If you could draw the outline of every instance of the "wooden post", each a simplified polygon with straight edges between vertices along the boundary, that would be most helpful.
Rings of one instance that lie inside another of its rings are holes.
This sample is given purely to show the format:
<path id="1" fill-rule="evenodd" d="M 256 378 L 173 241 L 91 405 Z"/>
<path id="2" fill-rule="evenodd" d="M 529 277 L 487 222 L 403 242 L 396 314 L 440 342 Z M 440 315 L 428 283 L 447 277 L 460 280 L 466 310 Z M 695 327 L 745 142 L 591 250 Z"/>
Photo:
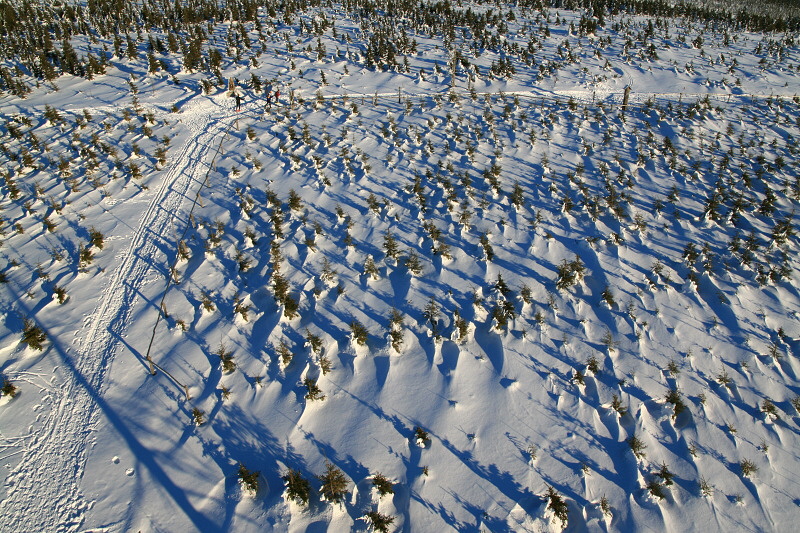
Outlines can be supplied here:
<path id="1" fill-rule="evenodd" d="M 149 364 L 150 375 L 155 375 L 156 371 L 154 363 L 150 355 L 149 356 L 148 354 L 146 358 Z"/>
<path id="2" fill-rule="evenodd" d="M 623 115 L 626 111 L 629 99 L 629 95 L 631 90 L 631 86 L 627 85 L 624 90 L 622 109 Z"/>

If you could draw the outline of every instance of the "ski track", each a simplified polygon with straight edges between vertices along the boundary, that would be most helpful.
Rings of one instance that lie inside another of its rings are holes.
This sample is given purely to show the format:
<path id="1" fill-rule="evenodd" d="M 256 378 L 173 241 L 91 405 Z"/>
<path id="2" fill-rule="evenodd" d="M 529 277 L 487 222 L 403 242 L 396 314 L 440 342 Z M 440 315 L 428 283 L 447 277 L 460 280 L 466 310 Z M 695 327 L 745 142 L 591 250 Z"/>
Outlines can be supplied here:
<path id="1" fill-rule="evenodd" d="M 63 349 L 62 357 L 69 372 L 64 378 L 56 403 L 23 452 L 23 457 L 6 479 L 6 497 L 0 504 L 3 516 L 8 520 L 1 529 L 12 532 L 78 531 L 90 506 L 79 487 L 86 461 L 86 446 L 91 432 L 98 422 L 101 392 L 105 375 L 117 351 L 119 337 L 123 335 L 140 287 L 153 264 L 163 259 L 152 236 L 168 236 L 173 214 L 178 211 L 193 183 L 202 181 L 206 168 L 203 164 L 216 145 L 215 140 L 222 131 L 221 117 L 212 117 L 211 108 L 198 106 L 196 112 L 188 114 L 181 119 L 192 133 L 179 152 L 171 157 L 176 166 L 166 174 L 139 222 L 130 244 L 103 290 L 98 304 L 93 313 L 87 317 L 76 336 L 78 347 Z"/>

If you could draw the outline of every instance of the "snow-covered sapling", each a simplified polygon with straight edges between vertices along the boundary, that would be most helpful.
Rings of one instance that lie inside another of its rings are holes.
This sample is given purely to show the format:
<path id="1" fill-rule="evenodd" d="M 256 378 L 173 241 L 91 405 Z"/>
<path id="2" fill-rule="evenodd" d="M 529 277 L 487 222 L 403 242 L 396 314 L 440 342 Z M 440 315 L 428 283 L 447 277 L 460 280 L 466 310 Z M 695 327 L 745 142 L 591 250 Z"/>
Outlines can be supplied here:
<path id="1" fill-rule="evenodd" d="M 684 402 L 680 393 L 679 389 L 675 388 L 671 388 L 668 392 L 665 398 L 666 402 L 673 405 L 674 411 L 672 417 L 673 420 L 682 412 L 687 408 Z"/>
<path id="2" fill-rule="evenodd" d="M 293 211 L 299 211 L 303 209 L 303 205 L 302 200 L 298 193 L 294 189 L 290 189 L 289 194 L 288 207 Z"/>
<path id="3" fill-rule="evenodd" d="M 320 274 L 320 278 L 326 285 L 331 286 L 336 285 L 336 280 L 337 272 L 332 266 L 326 256 L 323 260 L 323 266 Z"/>
<path id="4" fill-rule="evenodd" d="M 322 401 L 326 398 L 317 384 L 317 380 L 313 378 L 306 377 L 303 383 L 307 390 L 305 397 L 305 399 L 313 401 L 318 400 Z"/>
<path id="5" fill-rule="evenodd" d="M 277 353 L 280 358 L 280 363 L 284 368 L 288 366 L 291 362 L 294 356 L 294 355 L 285 340 L 281 340 L 275 349 Z"/>
<path id="6" fill-rule="evenodd" d="M 608 307 L 612 309 L 616 307 L 616 302 L 612 291 L 610 287 L 606 286 L 603 291 L 601 296 L 603 300 Z"/>
<path id="7" fill-rule="evenodd" d="M 490 262 L 494 260 L 495 254 L 493 248 L 486 233 L 482 233 L 480 237 L 480 244 L 483 250 L 485 260 Z"/>
<path id="8" fill-rule="evenodd" d="M 400 249 L 394 236 L 391 231 L 387 231 L 384 237 L 384 252 L 387 257 L 395 260 L 399 257 Z"/>
<path id="9" fill-rule="evenodd" d="M 740 461 L 739 465 L 742 477 L 750 477 L 758 471 L 757 465 L 751 461 L 747 459 L 743 459 L 745 460 Z"/>
<path id="10" fill-rule="evenodd" d="M 416 445 L 422 448 L 426 447 L 426 446 L 430 439 L 428 434 L 425 430 L 418 426 L 414 427 L 414 437 Z"/>
<path id="11" fill-rule="evenodd" d="M 96 247 L 102 251 L 104 244 L 104 235 L 93 227 L 91 227 L 89 232 L 90 234 L 90 241 L 91 245 Z"/>
<path id="12" fill-rule="evenodd" d="M 701 477 L 699 483 L 700 490 L 702 495 L 708 497 L 712 495 L 714 491 L 714 486 L 710 483 L 703 477 Z"/>
<path id="13" fill-rule="evenodd" d="M 206 420 L 205 416 L 205 412 L 196 407 L 192 408 L 192 418 L 193 422 L 196 426 L 200 426 L 204 424 Z"/>
<path id="14" fill-rule="evenodd" d="M 213 312 L 216 308 L 214 303 L 211 299 L 210 295 L 204 291 L 201 295 L 201 304 L 205 312 Z"/>
<path id="15" fill-rule="evenodd" d="M 238 476 L 240 484 L 244 490 L 246 490 L 254 495 L 258 492 L 260 481 L 259 479 L 260 473 L 259 471 L 252 471 L 248 469 L 241 463 L 238 464 Z"/>
<path id="16" fill-rule="evenodd" d="M 37 351 L 42 351 L 44 347 L 43 345 L 47 338 L 46 333 L 32 320 L 25 318 L 24 321 L 24 327 L 21 342 L 30 348 Z"/>
<path id="17" fill-rule="evenodd" d="M 368 332 L 365 326 L 355 319 L 350 323 L 351 337 L 354 343 L 359 346 L 363 346 L 367 344 Z"/>
<path id="18" fill-rule="evenodd" d="M 93 262 L 94 258 L 94 254 L 90 248 L 86 246 L 81 245 L 79 249 L 79 269 L 84 270 Z"/>
<path id="19" fill-rule="evenodd" d="M 611 407 L 617 412 L 620 417 L 624 417 L 627 413 L 627 408 L 623 406 L 621 401 L 615 393 L 612 397 Z"/>
<path id="20" fill-rule="evenodd" d="M 305 335 L 306 341 L 305 346 L 308 347 L 313 354 L 321 354 L 323 350 L 324 346 L 323 341 L 321 337 L 313 333 L 306 327 Z"/>
<path id="21" fill-rule="evenodd" d="M 372 255 L 367 255 L 363 268 L 363 274 L 369 277 L 377 281 L 380 277 L 380 271 L 374 261 Z"/>
<path id="22" fill-rule="evenodd" d="M 382 514 L 376 511 L 369 511 L 364 517 L 364 518 L 373 531 L 380 533 L 388 533 L 389 528 L 396 518 L 394 516 Z"/>
<path id="23" fill-rule="evenodd" d="M 666 463 L 662 462 L 660 469 L 655 475 L 661 478 L 665 486 L 670 486 L 673 484 L 673 480 L 674 475 L 670 472 Z"/>
<path id="24" fill-rule="evenodd" d="M 341 503 L 347 492 L 348 481 L 344 474 L 340 469 L 327 460 L 325 464 L 326 468 L 325 473 L 316 477 L 323 482 L 320 491 L 322 500 L 334 503 Z"/>
<path id="25" fill-rule="evenodd" d="M 639 438 L 635 434 L 630 437 L 626 441 L 629 445 L 632 451 L 637 459 L 643 459 L 647 456 L 644 451 L 646 448 L 646 444 Z"/>
<path id="26" fill-rule="evenodd" d="M 525 451 L 528 455 L 529 456 L 531 461 L 535 461 L 536 459 L 536 454 L 539 450 L 536 446 L 535 444 L 530 444 L 526 450 Z"/>
<path id="27" fill-rule="evenodd" d="M 423 268 L 422 263 L 418 254 L 414 250 L 410 250 L 407 256 L 404 261 L 404 265 L 410 273 L 414 276 L 418 276 L 422 272 Z"/>
<path id="28" fill-rule="evenodd" d="M 656 479 L 650 479 L 646 484 L 646 488 L 651 495 L 661 500 L 665 498 L 664 488 L 660 481 Z"/>
<path id="29" fill-rule="evenodd" d="M 611 507 L 608 499 L 605 495 L 601 497 L 600 502 L 600 508 L 604 515 L 610 517 L 612 514 Z"/>
<path id="30" fill-rule="evenodd" d="M 796 396 L 790 400 L 791 403 L 794 409 L 799 413 L 800 413 L 800 396 Z"/>
<path id="31" fill-rule="evenodd" d="M 588 358 L 586 366 L 588 371 L 589 371 L 596 376 L 600 373 L 600 369 L 599 362 L 596 356 L 593 355 Z"/>
<path id="32" fill-rule="evenodd" d="M 18 388 L 11 381 L 6 378 L 2 379 L 3 384 L 0 390 L 0 396 L 7 396 L 13 399 L 18 393 Z"/>
<path id="33" fill-rule="evenodd" d="M 554 517 L 558 519 L 561 523 L 562 530 L 566 528 L 568 523 L 568 507 L 566 502 L 563 498 L 553 487 L 548 485 L 548 491 L 547 496 L 548 500 L 548 504 L 547 508 L 553 512 Z"/>
<path id="34" fill-rule="evenodd" d="M 308 480 L 303 477 L 297 470 L 289 469 L 282 477 L 286 487 L 285 495 L 287 499 L 301 505 L 308 505 L 309 500 L 310 498 L 311 486 Z"/>
<path id="35" fill-rule="evenodd" d="M 222 366 L 224 372 L 227 373 L 233 372 L 236 368 L 236 364 L 233 360 L 232 352 L 228 350 L 224 344 L 220 343 L 220 344 L 215 354 L 220 358 Z"/>
<path id="36" fill-rule="evenodd" d="M 611 332 L 608 328 L 601 339 L 601 343 L 605 346 L 609 353 L 614 352 L 619 342 L 615 340 Z"/>
<path id="37" fill-rule="evenodd" d="M 393 483 L 381 473 L 377 473 L 373 476 L 372 483 L 378 492 L 379 496 L 381 497 L 387 494 L 394 494 Z"/>
<path id="38" fill-rule="evenodd" d="M 327 356 L 323 355 L 319 357 L 318 362 L 321 371 L 323 375 L 325 375 L 332 370 L 332 362 Z"/>
<path id="39" fill-rule="evenodd" d="M 780 419 L 780 414 L 779 416 L 778 410 L 774 403 L 769 399 L 764 399 L 761 406 L 761 411 L 765 413 L 771 420 L 775 421 Z"/>
<path id="40" fill-rule="evenodd" d="M 65 288 L 57 285 L 53 286 L 53 293 L 55 297 L 59 304 L 64 304 L 68 298 Z"/>
<path id="41" fill-rule="evenodd" d="M 469 324 L 461 315 L 457 309 L 453 311 L 453 326 L 454 330 L 452 340 L 459 341 L 465 340 L 468 334 L 469 330 Z"/>

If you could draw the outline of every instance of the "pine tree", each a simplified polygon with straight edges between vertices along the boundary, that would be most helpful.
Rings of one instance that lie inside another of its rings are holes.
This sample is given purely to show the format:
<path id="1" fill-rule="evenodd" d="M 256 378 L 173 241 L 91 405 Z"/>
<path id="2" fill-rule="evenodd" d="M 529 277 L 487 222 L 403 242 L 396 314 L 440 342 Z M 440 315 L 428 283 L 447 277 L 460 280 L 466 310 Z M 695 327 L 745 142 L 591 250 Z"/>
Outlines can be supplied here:
<path id="1" fill-rule="evenodd" d="M 342 502 L 347 492 L 347 479 L 344 474 L 340 469 L 327 460 L 325 464 L 326 469 L 325 473 L 316 477 L 323 483 L 319 489 L 325 501 L 338 504 Z"/>
<path id="2" fill-rule="evenodd" d="M 286 496 L 289 501 L 294 501 L 298 504 L 304 505 L 308 505 L 310 497 L 311 487 L 309 481 L 303 477 L 297 470 L 289 469 L 282 477 L 286 485 Z"/>

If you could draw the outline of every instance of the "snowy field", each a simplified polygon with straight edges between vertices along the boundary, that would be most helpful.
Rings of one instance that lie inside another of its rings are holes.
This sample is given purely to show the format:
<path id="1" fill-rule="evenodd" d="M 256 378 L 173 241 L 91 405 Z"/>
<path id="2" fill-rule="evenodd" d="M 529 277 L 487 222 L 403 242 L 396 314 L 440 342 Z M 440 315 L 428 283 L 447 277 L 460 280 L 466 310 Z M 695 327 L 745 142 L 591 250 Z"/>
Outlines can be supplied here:
<path id="1" fill-rule="evenodd" d="M 466 27 L 447 37 L 407 30 L 417 44 L 388 69 L 365 67 L 369 24 L 336 5 L 284 17 L 259 12 L 260 26 L 216 21 L 206 48 L 235 49 L 239 59 L 223 54 L 218 78 L 207 70 L 187 71 L 176 54 L 154 53 L 169 70 L 149 68 L 146 33 L 134 58 L 113 56 L 105 73 L 89 79 L 63 75 L 21 96 L 0 95 L 0 282 L 0 372 L 6 385 L 0 398 L 0 522 L 4 531 L 367 531 L 390 518 L 387 531 L 789 531 L 800 517 L 800 295 L 797 209 L 800 203 L 800 34 L 750 32 L 683 18 L 659 19 L 612 13 L 590 34 L 580 31 L 581 11 L 514 9 L 503 30 L 487 27 L 505 45 L 474 51 Z M 325 469 L 343 474 L 347 485 L 337 504 L 326 497 Z M 311 485 L 307 504 L 285 493 L 288 473 Z M 78 54 L 112 42 L 73 38 Z M 228 92 L 228 79 L 238 80 L 242 110 Z M 264 85 L 282 94 L 266 111 Z M 316 34 L 308 29 L 321 20 L 336 21 Z M 530 46 L 535 62 L 527 66 L 520 51 Z"/>

